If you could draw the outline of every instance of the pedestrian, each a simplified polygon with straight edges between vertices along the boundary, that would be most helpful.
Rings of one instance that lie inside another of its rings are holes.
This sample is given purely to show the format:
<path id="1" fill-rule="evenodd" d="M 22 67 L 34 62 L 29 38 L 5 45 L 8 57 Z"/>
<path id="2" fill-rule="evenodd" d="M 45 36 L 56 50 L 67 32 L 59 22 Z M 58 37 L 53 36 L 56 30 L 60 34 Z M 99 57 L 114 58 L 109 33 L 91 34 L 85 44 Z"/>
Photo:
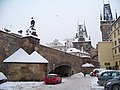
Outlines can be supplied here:
<path id="1" fill-rule="evenodd" d="M 87 72 L 83 71 L 84 77 L 86 77 L 86 73 Z"/>

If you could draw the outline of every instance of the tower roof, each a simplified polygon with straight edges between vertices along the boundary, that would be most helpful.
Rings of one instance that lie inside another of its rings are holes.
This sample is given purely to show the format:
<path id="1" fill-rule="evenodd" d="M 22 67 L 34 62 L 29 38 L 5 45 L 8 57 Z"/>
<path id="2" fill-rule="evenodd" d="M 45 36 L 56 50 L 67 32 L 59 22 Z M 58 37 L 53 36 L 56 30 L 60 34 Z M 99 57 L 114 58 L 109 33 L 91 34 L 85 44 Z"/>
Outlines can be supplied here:
<path id="1" fill-rule="evenodd" d="M 110 6 L 110 4 L 104 4 L 103 9 L 103 19 L 106 20 L 110 20 L 108 21 L 113 20 L 112 14 Z"/>
<path id="2" fill-rule="evenodd" d="M 78 24 L 77 28 L 78 27 L 77 29 L 76 38 L 78 38 L 78 41 L 85 41 L 85 38 L 88 38 L 88 36 L 86 28 L 85 23 L 83 24 Z"/>

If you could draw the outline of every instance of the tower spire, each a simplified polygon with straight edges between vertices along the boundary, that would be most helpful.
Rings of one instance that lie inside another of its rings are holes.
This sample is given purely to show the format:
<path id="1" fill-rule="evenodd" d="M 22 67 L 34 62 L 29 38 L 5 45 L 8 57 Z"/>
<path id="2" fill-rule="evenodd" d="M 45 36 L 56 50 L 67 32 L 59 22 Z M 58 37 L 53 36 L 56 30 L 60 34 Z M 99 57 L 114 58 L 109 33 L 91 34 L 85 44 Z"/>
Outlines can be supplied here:
<path id="1" fill-rule="evenodd" d="M 100 10 L 100 20 L 102 20 L 102 14 Z"/>
<path id="2" fill-rule="evenodd" d="M 115 16 L 117 20 L 117 12 L 115 8 Z"/>
<path id="3" fill-rule="evenodd" d="M 85 24 L 85 20 L 84 22 L 84 28 L 85 36 L 88 37 Z"/>

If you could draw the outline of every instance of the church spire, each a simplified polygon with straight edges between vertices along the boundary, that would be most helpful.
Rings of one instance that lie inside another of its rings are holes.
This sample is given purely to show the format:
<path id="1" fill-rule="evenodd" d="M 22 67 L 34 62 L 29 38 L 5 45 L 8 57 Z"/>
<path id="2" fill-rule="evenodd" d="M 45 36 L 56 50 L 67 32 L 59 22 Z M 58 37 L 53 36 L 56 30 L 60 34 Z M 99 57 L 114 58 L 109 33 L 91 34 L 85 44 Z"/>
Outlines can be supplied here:
<path id="1" fill-rule="evenodd" d="M 100 20 L 102 20 L 102 14 L 100 10 Z"/>
<path id="2" fill-rule="evenodd" d="M 77 26 L 78 24 L 77 29 L 76 38 L 78 38 L 80 42 L 81 41 L 85 41 L 85 38 L 88 38 L 87 32 L 85 24 L 85 21 L 84 24 L 80 25 L 77 21 Z"/>

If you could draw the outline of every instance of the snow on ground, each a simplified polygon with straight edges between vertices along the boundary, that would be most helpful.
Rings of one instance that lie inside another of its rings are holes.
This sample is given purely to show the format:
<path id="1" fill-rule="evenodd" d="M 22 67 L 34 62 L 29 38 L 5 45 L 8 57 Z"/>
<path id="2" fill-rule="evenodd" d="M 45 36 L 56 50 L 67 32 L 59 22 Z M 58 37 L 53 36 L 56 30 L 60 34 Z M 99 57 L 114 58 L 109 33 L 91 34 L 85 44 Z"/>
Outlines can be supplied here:
<path id="1" fill-rule="evenodd" d="M 97 85 L 98 78 L 96 77 L 92 77 L 91 80 L 91 90 L 104 90 L 104 87 L 99 85 L 98 83 Z"/>
<path id="2" fill-rule="evenodd" d="M 46 85 L 43 81 L 41 82 L 8 82 L 1 84 L 0 85 L 0 90 L 62 90 L 61 86 L 62 87 L 63 87 L 67 85 L 68 82 L 69 84 L 69 79 L 74 78 L 79 78 L 77 79 L 81 78 L 90 78 L 91 82 L 91 86 L 90 84 L 91 90 L 104 90 L 103 87 L 104 86 L 99 86 L 97 83 L 97 78 L 95 77 L 91 77 L 88 75 L 85 76 L 87 77 L 84 77 L 83 73 L 79 72 L 81 73 L 75 74 L 70 77 L 63 78 L 63 79 L 61 84 L 51 85 Z"/>
<path id="3" fill-rule="evenodd" d="M 0 90 L 39 90 L 40 86 L 42 88 L 43 87 L 52 88 L 50 87 L 56 86 L 59 84 L 53 85 L 46 85 L 43 81 L 41 82 L 8 82 L 1 84 L 0 85 Z M 63 84 L 66 80 L 65 77 L 62 81 Z"/>
<path id="4" fill-rule="evenodd" d="M 44 83 L 42 82 L 7 82 L 0 85 L 0 90 L 22 90 L 22 89 L 26 90 L 28 88 L 32 88 L 30 89 L 35 88 L 36 88 L 42 85 Z"/>

